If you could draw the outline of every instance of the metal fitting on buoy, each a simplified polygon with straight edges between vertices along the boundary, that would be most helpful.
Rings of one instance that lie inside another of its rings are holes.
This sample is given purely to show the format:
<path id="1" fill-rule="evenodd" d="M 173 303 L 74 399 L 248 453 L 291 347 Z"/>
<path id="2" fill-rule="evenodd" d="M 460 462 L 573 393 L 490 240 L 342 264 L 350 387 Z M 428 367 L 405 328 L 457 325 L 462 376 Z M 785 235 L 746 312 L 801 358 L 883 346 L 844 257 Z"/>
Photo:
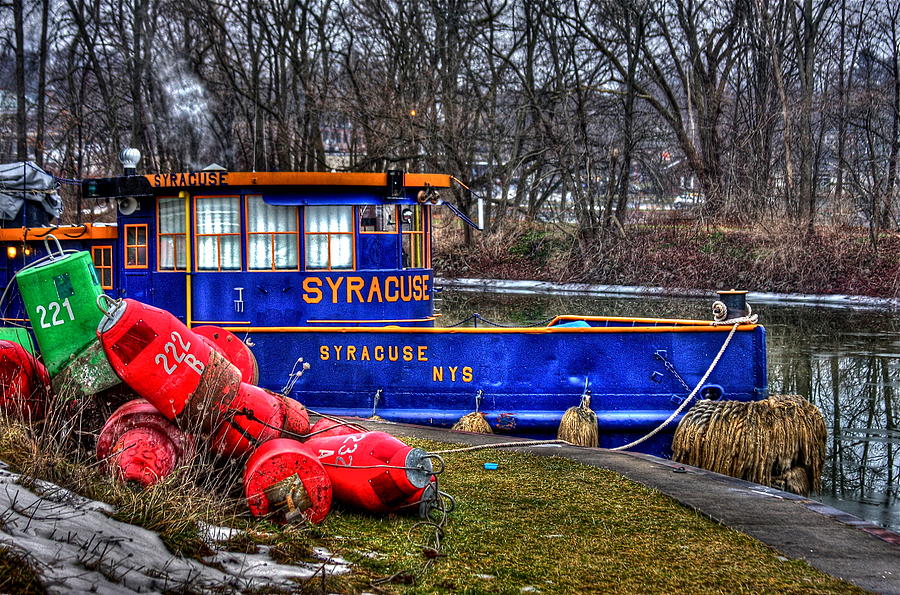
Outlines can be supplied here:
<path id="1" fill-rule="evenodd" d="M 135 481 L 146 487 L 170 475 L 179 464 L 193 455 L 194 449 L 192 440 L 157 410 L 154 406 L 144 399 L 136 399 L 122 405 L 109 418 L 100 433 L 96 448 L 98 460 L 104 460 L 107 468 L 114 470 L 118 477 L 125 481 Z"/>
<path id="2" fill-rule="evenodd" d="M 303 518 L 313 524 L 321 523 L 329 512 L 332 499 L 332 483 L 324 467 L 304 444 L 291 439 L 279 438 L 261 444 L 250 456 L 245 467 L 243 479 L 245 496 L 251 513 L 258 517 L 271 515 L 277 520 L 286 522 L 299 518 Z"/>
<path id="3" fill-rule="evenodd" d="M 409 505 L 412 498 L 428 485 L 433 475 L 432 459 L 424 450 L 410 447 L 398 439 L 383 432 L 366 432 L 341 436 L 313 437 L 303 444 L 311 448 L 326 469 L 332 482 L 335 499 L 346 505 L 373 512 L 390 512 Z"/>

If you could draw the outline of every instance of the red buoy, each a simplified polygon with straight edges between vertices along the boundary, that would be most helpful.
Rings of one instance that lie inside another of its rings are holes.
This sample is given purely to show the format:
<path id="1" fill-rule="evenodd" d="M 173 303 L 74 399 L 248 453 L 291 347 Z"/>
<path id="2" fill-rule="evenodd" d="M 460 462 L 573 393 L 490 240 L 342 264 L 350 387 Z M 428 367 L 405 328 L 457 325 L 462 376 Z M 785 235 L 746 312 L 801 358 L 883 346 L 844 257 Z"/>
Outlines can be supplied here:
<path id="1" fill-rule="evenodd" d="M 140 396 L 147 400 L 169 419 L 176 421 L 180 427 L 193 429 L 192 425 L 208 431 L 216 427 L 221 420 L 220 414 L 235 397 L 240 387 L 240 371 L 194 334 L 169 312 L 130 299 L 114 302 L 113 308 L 103 317 L 98 328 L 98 334 L 108 359 L 115 373 Z"/>
<path id="2" fill-rule="evenodd" d="M 325 467 L 332 481 L 335 499 L 346 505 L 363 509 L 372 512 L 389 512 L 410 504 L 410 498 L 429 484 L 433 471 L 431 459 L 424 450 L 408 446 L 398 439 L 383 432 L 366 432 L 342 436 L 314 437 L 305 442 Z"/>
<path id="3" fill-rule="evenodd" d="M 44 365 L 17 343 L 0 340 L 0 409 L 14 416 L 25 419 L 38 420 L 44 417 L 46 410 L 49 384 L 50 380 Z"/>
<path id="4" fill-rule="evenodd" d="M 207 340 L 218 351 L 241 371 L 241 381 L 254 385 L 258 384 L 259 373 L 257 361 L 249 346 L 232 333 L 219 327 L 210 325 L 192 327 L 192 332 Z"/>
<path id="5" fill-rule="evenodd" d="M 114 470 L 119 478 L 125 481 L 135 481 L 146 487 L 166 477 L 176 469 L 179 463 L 191 457 L 194 450 L 192 441 L 179 429 L 146 400 L 136 399 L 123 404 L 109 418 L 100 433 L 96 447 L 98 460 L 105 460 L 106 467 Z"/>
<path id="6" fill-rule="evenodd" d="M 283 402 L 285 413 L 283 430 L 294 435 L 307 434 L 310 430 L 310 425 L 309 414 L 307 410 L 299 401 L 283 395 L 271 393 Z M 285 436 L 289 438 L 294 436 Z"/>
<path id="7" fill-rule="evenodd" d="M 289 437 L 305 434 L 309 429 L 309 420 L 307 411 L 299 402 L 256 386 L 242 383 L 238 394 L 223 411 L 223 420 L 216 430 L 213 437 L 213 448 L 218 454 L 226 456 L 240 456 L 246 454 L 256 445 L 271 439 L 281 437 Z"/>
<path id="8" fill-rule="evenodd" d="M 213 448 L 218 454 L 228 456 L 238 456 L 248 453 L 255 445 L 280 436 L 285 421 L 286 407 L 281 399 L 264 389 L 242 382 L 238 394 L 223 411 L 224 417 L 214 434 L 212 442 Z"/>
<path id="9" fill-rule="evenodd" d="M 367 430 L 351 422 L 344 422 L 327 418 L 320 418 L 309 430 L 310 438 L 347 435 L 366 432 Z"/>
<path id="10" fill-rule="evenodd" d="M 279 438 L 261 444 L 250 456 L 245 467 L 243 479 L 245 494 L 251 514 L 258 517 L 275 514 L 287 522 L 300 515 L 314 525 L 322 522 L 330 510 L 332 495 L 332 483 L 324 468 L 306 446 L 294 440 Z"/>

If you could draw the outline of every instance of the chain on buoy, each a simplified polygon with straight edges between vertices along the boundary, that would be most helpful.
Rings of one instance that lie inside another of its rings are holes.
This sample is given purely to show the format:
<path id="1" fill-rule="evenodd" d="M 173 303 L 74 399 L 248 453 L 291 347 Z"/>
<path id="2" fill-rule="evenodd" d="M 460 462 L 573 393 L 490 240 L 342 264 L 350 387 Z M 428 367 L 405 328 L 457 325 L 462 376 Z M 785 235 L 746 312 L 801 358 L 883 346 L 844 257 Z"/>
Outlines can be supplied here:
<path id="1" fill-rule="evenodd" d="M 246 454 L 256 445 L 271 439 L 287 435 L 296 436 L 306 434 L 309 430 L 309 421 L 308 412 L 299 402 L 256 386 L 245 383 L 241 383 L 238 393 L 224 412 L 224 419 L 214 434 L 212 441 L 214 451 L 223 456 L 240 456 Z"/>
<path id="2" fill-rule="evenodd" d="M 182 463 L 191 458 L 194 452 L 193 441 L 145 399 L 137 399 L 125 403 L 112 414 L 103 427 L 98 438 L 96 449 L 97 459 L 101 461 L 123 481 L 135 481 L 145 487 L 149 486 L 167 477 Z"/>
<path id="3" fill-rule="evenodd" d="M 258 517 L 271 516 L 277 521 L 285 522 L 302 518 L 313 524 L 321 523 L 329 512 L 332 500 L 332 482 L 324 467 L 306 445 L 288 438 L 278 438 L 263 443 L 253 451 L 246 464 L 243 477 L 244 491 L 251 514 Z"/>

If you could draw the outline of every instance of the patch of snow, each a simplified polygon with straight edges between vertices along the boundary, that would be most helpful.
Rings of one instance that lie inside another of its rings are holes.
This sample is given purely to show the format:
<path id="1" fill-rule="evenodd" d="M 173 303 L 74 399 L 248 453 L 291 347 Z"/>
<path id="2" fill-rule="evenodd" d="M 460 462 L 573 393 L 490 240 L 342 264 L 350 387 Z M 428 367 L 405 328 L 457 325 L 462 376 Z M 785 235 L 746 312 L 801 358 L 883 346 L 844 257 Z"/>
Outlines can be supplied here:
<path id="1" fill-rule="evenodd" d="M 0 470 L 0 512 L 0 545 L 28 556 L 47 591 L 51 593 L 90 592 L 108 594 L 183 591 L 238 593 L 249 590 L 288 591 L 297 587 L 296 579 L 305 580 L 320 573 L 341 574 L 349 571 L 349 564 L 320 547 L 316 553 L 323 563 L 279 564 L 266 555 L 219 552 L 204 561 L 219 567 L 212 567 L 199 561 L 172 555 L 156 533 L 112 519 L 113 509 L 107 504 L 90 500 L 47 482 L 37 480 L 29 487 L 19 485 L 20 475 Z M 220 536 L 228 531 L 209 526 L 206 533 Z"/>
<path id="2" fill-rule="evenodd" d="M 206 543 L 210 545 L 227 541 L 242 534 L 242 530 L 234 528 L 211 525 L 200 521 L 198 527 L 202 538 Z"/>

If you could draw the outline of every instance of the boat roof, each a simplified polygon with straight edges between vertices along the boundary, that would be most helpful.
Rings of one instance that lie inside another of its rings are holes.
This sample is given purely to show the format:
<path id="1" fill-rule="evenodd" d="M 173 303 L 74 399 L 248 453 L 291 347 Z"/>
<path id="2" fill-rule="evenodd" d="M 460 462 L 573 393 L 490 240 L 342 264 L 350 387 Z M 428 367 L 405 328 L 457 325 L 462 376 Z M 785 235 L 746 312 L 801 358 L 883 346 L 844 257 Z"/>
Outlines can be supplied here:
<path id="1" fill-rule="evenodd" d="M 451 176 L 443 174 L 411 173 L 392 171 L 378 173 L 360 172 L 233 172 L 222 170 L 205 170 L 192 172 L 166 173 L 86 179 L 81 183 L 85 197 L 151 196 L 178 190 L 225 191 L 232 189 L 258 188 L 276 190 L 287 190 L 305 188 L 322 191 L 329 187 L 348 189 L 353 188 L 385 188 L 388 195 L 393 196 L 404 189 L 450 188 Z"/>

